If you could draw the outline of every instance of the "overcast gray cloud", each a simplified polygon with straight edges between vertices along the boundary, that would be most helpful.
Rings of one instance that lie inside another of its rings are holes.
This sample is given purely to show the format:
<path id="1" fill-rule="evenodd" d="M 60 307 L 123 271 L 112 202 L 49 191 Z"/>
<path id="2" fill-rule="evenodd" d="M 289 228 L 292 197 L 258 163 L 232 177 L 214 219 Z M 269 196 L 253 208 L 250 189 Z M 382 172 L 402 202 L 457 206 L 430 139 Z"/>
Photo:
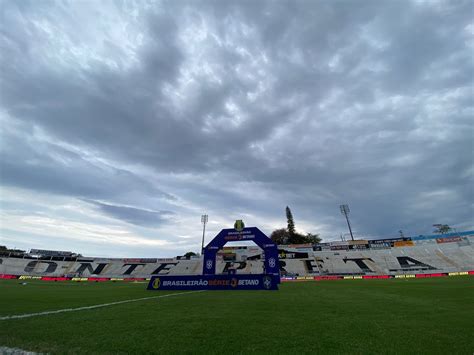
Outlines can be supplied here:
<path id="1" fill-rule="evenodd" d="M 56 223 L 72 224 L 75 237 L 67 237 L 71 249 L 93 254 L 101 242 L 113 249 L 113 243 L 150 245 L 146 241 L 160 241 L 150 253 L 136 248 L 133 253 L 164 255 L 182 252 L 199 245 L 199 215 L 206 212 L 211 216 L 210 234 L 240 218 L 268 232 L 285 224 L 284 207 L 290 204 L 299 229 L 333 239 L 346 232 L 337 205 L 350 203 L 354 227 L 360 237 L 389 236 L 402 229 L 408 234 L 428 233 L 433 223 L 448 223 L 461 229 L 473 227 L 473 81 L 474 19 L 471 1 L 386 1 L 173 1 L 29 2 L 3 1 L 0 6 L 0 87 L 2 216 L 2 237 L 26 248 L 32 243 L 51 243 L 49 233 L 60 239 Z M 35 238 L 32 234 L 45 220 L 32 218 L 38 214 L 55 219 Z M 117 239 L 105 237 L 104 227 L 112 228 Z M 26 217 L 29 230 L 14 224 Z M 52 209 L 54 203 L 75 208 Z M 120 240 L 120 231 L 131 235 Z"/>
<path id="2" fill-rule="evenodd" d="M 115 218 L 120 219 L 132 224 L 143 226 L 159 227 L 161 224 L 166 223 L 167 219 L 175 213 L 168 211 L 153 211 L 136 208 L 125 206 L 120 206 L 109 204 L 102 203 L 97 201 L 88 201 L 98 207 L 105 213 Z"/>

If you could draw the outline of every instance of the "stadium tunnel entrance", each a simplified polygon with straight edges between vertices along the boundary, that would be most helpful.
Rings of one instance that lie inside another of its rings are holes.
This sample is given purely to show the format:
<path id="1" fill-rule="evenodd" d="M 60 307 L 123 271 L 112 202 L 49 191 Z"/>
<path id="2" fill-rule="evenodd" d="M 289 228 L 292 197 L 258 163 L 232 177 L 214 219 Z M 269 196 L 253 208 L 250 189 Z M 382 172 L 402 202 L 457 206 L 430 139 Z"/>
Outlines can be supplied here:
<path id="1" fill-rule="evenodd" d="M 227 243 L 232 242 L 248 241 L 254 243 L 262 249 L 264 257 L 263 258 L 263 274 L 271 275 L 280 281 L 278 249 L 275 243 L 256 227 L 249 227 L 238 230 L 236 229 L 223 229 L 212 241 L 208 243 L 204 249 L 203 270 L 203 275 L 216 275 L 216 260 L 218 251 L 224 247 Z"/>

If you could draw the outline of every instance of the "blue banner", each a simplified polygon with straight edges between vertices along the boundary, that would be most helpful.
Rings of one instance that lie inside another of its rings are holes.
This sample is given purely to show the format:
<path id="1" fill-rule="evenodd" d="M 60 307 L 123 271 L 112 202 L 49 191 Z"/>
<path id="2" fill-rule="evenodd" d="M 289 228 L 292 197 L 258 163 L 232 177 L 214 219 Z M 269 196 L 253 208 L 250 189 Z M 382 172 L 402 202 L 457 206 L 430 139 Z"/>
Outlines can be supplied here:
<path id="1" fill-rule="evenodd" d="M 149 290 L 278 290 L 279 277 L 273 275 L 261 274 L 240 274 L 238 275 L 200 275 L 178 276 L 154 276 L 151 278 L 147 288 Z"/>
<path id="2" fill-rule="evenodd" d="M 205 275 L 215 275 L 216 271 L 216 254 L 226 243 L 236 241 L 252 241 L 262 249 L 265 256 L 263 260 L 264 264 L 264 269 L 263 274 L 275 276 L 279 281 L 280 274 L 279 269 L 278 249 L 275 243 L 256 227 L 249 227 L 238 230 L 234 229 L 224 229 L 204 248 L 203 273 Z M 240 222 L 240 226 L 244 226 L 242 221 L 236 221 L 236 226 Z"/>

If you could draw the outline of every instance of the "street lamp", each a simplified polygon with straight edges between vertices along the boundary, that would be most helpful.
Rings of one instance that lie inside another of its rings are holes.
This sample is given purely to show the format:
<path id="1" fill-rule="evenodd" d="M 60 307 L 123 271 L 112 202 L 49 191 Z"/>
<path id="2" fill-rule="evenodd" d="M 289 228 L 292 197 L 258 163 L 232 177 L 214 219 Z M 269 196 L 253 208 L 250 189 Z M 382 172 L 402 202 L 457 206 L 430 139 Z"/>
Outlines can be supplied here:
<path id="1" fill-rule="evenodd" d="M 208 215 L 206 214 L 201 216 L 201 222 L 203 225 L 202 245 L 201 250 L 201 255 L 203 255 L 204 251 L 204 247 L 205 231 L 206 225 L 208 221 Z"/>
<path id="2" fill-rule="evenodd" d="M 340 210 L 343 215 L 345 215 L 345 216 L 348 226 L 352 241 L 354 239 L 351 227 L 349 220 L 348 215 L 350 211 L 349 206 L 346 204 L 342 205 L 340 205 Z"/>

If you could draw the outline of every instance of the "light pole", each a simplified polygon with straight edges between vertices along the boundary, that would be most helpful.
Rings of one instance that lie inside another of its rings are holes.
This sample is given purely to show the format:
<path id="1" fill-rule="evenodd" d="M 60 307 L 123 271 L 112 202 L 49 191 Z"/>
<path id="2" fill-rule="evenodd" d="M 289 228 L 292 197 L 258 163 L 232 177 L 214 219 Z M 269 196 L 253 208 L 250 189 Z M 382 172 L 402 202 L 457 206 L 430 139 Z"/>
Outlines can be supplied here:
<path id="1" fill-rule="evenodd" d="M 351 227 L 349 220 L 348 215 L 350 211 L 349 206 L 346 204 L 342 205 L 340 205 L 340 210 L 343 215 L 345 215 L 345 216 L 348 226 L 352 241 L 354 239 Z"/>
<path id="2" fill-rule="evenodd" d="M 205 231 L 206 225 L 208 221 L 208 215 L 206 214 L 201 216 L 201 222 L 203 225 L 202 245 L 201 250 L 201 255 L 203 255 L 204 251 L 204 247 Z"/>

